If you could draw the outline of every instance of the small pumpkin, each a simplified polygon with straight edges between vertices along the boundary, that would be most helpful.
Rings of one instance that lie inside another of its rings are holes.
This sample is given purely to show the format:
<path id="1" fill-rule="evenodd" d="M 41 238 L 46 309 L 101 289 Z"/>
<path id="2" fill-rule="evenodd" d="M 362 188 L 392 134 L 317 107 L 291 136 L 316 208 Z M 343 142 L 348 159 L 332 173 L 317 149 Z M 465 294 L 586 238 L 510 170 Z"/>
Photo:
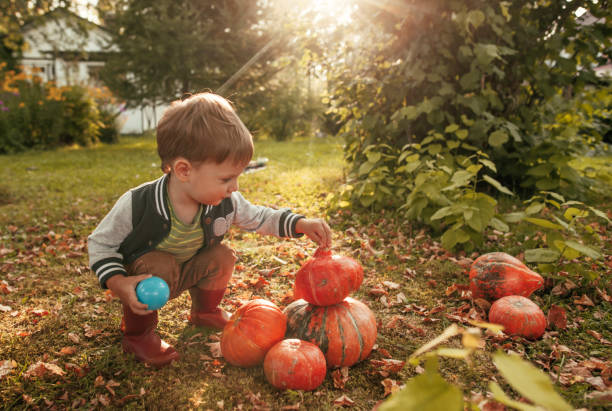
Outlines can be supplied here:
<path id="1" fill-rule="evenodd" d="M 275 344 L 283 339 L 286 331 L 286 315 L 273 303 L 263 299 L 256 299 L 243 304 L 232 316 L 223 329 L 220 346 L 223 357 L 231 364 L 242 367 L 249 367 L 261 364 L 268 350 Z"/>
<path id="2" fill-rule="evenodd" d="M 296 274 L 294 285 L 294 299 L 303 299 L 314 305 L 326 306 L 340 303 L 352 292 L 358 289 L 363 281 L 363 269 L 357 261 L 349 257 L 332 254 L 331 250 L 318 248 L 313 257 L 304 263 Z"/>
<path id="3" fill-rule="evenodd" d="M 287 316 L 287 338 L 296 338 L 314 343 L 324 352 L 328 368 L 350 366 L 364 359 L 370 354 L 377 336 L 377 326 L 375 317 L 371 310 L 363 303 L 348 296 L 339 304 L 328 306 L 316 306 L 302 299 L 294 301 L 286 307 L 284 311 Z"/>
<path id="4" fill-rule="evenodd" d="M 285 339 L 274 345 L 267 353 L 265 357 L 263 366 L 265 375 L 269 383 L 275 387 L 280 389 L 313 390 L 319 386 L 323 381 L 325 377 L 327 367 L 325 358 L 319 347 L 312 343 L 296 339 Z"/>
<path id="5" fill-rule="evenodd" d="M 514 295 L 502 297 L 493 303 L 489 312 L 489 322 L 504 326 L 504 332 L 509 335 L 519 335 L 529 339 L 536 339 L 540 337 L 544 334 L 547 323 L 545 315 L 539 307 L 532 301 L 526 297 Z"/>
<path id="6" fill-rule="evenodd" d="M 491 302 L 505 296 L 512 295 L 518 295 L 527 297 L 542 286 L 544 282 L 543 277 L 530 269 L 518 259 L 504 252 L 494 252 L 479 256 L 472 264 L 469 273 L 470 283 L 469 283 L 473 298 L 482 298 Z"/>

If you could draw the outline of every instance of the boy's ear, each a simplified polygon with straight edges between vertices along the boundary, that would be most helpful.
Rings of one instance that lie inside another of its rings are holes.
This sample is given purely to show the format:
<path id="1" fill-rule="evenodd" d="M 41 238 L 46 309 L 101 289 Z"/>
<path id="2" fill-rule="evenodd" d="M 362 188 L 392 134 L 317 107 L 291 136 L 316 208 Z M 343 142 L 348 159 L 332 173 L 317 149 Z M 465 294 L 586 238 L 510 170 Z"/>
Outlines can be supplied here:
<path id="1" fill-rule="evenodd" d="M 173 163 L 172 169 L 177 178 L 181 181 L 185 181 L 187 180 L 192 169 L 192 165 L 190 161 L 184 158 L 180 157 L 175 159 Z"/>

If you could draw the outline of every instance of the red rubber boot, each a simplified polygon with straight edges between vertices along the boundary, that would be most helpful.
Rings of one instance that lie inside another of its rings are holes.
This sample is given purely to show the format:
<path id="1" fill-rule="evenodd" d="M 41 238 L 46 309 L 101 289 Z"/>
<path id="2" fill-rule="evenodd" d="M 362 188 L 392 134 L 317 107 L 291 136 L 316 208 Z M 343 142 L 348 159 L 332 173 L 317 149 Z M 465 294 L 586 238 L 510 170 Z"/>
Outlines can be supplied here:
<path id="1" fill-rule="evenodd" d="M 225 293 L 225 289 L 213 290 L 209 290 L 193 287 L 189 289 L 192 300 L 192 304 L 190 320 L 193 325 L 221 329 L 222 329 L 229 320 L 230 314 L 218 306 L 222 300 Z"/>
<path id="2" fill-rule="evenodd" d="M 179 359 L 179 353 L 171 346 L 162 340 L 155 332 L 158 321 L 158 315 L 157 311 L 146 315 L 138 315 L 132 312 L 125 304 L 123 308 L 124 314 L 121 326 L 124 335 L 122 342 L 123 350 L 127 353 L 133 353 L 138 360 L 146 363 L 158 368 L 167 365 L 173 361 Z"/>

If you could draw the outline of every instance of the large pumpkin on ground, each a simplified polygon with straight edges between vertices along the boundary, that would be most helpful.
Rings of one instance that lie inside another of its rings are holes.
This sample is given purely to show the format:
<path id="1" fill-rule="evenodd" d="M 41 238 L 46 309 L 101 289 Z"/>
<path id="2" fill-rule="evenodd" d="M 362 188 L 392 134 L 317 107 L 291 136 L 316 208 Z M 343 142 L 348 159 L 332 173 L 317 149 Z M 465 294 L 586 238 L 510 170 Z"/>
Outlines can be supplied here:
<path id="1" fill-rule="evenodd" d="M 540 337 L 544 334 L 547 323 L 545 315 L 542 311 L 534 302 L 527 298 L 522 296 L 505 296 L 495 301 L 492 305 L 489 312 L 489 322 L 504 326 L 504 332 L 509 335 L 519 335 L 529 339 L 536 339 Z"/>
<path id="2" fill-rule="evenodd" d="M 341 303 L 330 306 L 316 306 L 302 299 L 293 302 L 285 308 L 284 312 L 287 316 L 287 338 L 296 338 L 311 342 L 319 346 L 325 355 L 328 368 L 350 366 L 364 359 L 370 354 L 377 336 L 377 328 L 375 316 L 369 308 L 360 301 L 347 297 Z"/>
<path id="3" fill-rule="evenodd" d="M 480 256 L 472 263 L 469 274 L 470 282 L 470 289 L 474 298 L 482 298 L 489 301 L 493 301 L 505 296 L 512 295 L 529 296 L 543 285 L 544 280 L 539 274 L 531 270 L 519 260 L 512 256 L 503 252 L 494 252 Z"/>
<path id="4" fill-rule="evenodd" d="M 310 303 L 321 306 L 331 305 L 340 303 L 352 292 L 358 289 L 363 281 L 363 269 L 359 263 L 350 257 L 335 255 L 329 250 L 318 248 L 315 254 L 297 271 L 294 286 L 294 298 L 303 299 Z"/>
<path id="5" fill-rule="evenodd" d="M 309 342 L 297 339 L 285 339 L 272 347 L 268 352 L 265 357 L 263 366 L 265 375 L 269 383 L 280 389 L 315 390 L 323 381 L 326 374 L 326 361 L 322 352 L 318 346 Z"/>
<path id="6" fill-rule="evenodd" d="M 286 331 L 286 315 L 273 303 L 263 299 L 255 299 L 244 304 L 233 314 L 223 330 L 220 346 L 223 357 L 230 363 L 237 366 L 246 367 L 254 366 L 262 363 L 267 352 L 272 346 L 283 339 Z"/>

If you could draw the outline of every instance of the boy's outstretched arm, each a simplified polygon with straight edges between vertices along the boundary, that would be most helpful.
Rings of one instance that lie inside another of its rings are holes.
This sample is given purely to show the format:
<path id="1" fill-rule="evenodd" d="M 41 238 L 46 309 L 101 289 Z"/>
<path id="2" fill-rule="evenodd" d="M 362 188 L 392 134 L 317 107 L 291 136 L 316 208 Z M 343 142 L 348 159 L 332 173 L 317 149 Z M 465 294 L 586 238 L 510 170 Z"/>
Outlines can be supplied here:
<path id="1" fill-rule="evenodd" d="M 330 228 L 326 221 L 320 218 L 311 219 L 307 218 L 300 218 L 296 224 L 296 232 L 305 234 L 313 241 L 323 248 L 327 249 L 331 248 L 332 237 Z"/>

